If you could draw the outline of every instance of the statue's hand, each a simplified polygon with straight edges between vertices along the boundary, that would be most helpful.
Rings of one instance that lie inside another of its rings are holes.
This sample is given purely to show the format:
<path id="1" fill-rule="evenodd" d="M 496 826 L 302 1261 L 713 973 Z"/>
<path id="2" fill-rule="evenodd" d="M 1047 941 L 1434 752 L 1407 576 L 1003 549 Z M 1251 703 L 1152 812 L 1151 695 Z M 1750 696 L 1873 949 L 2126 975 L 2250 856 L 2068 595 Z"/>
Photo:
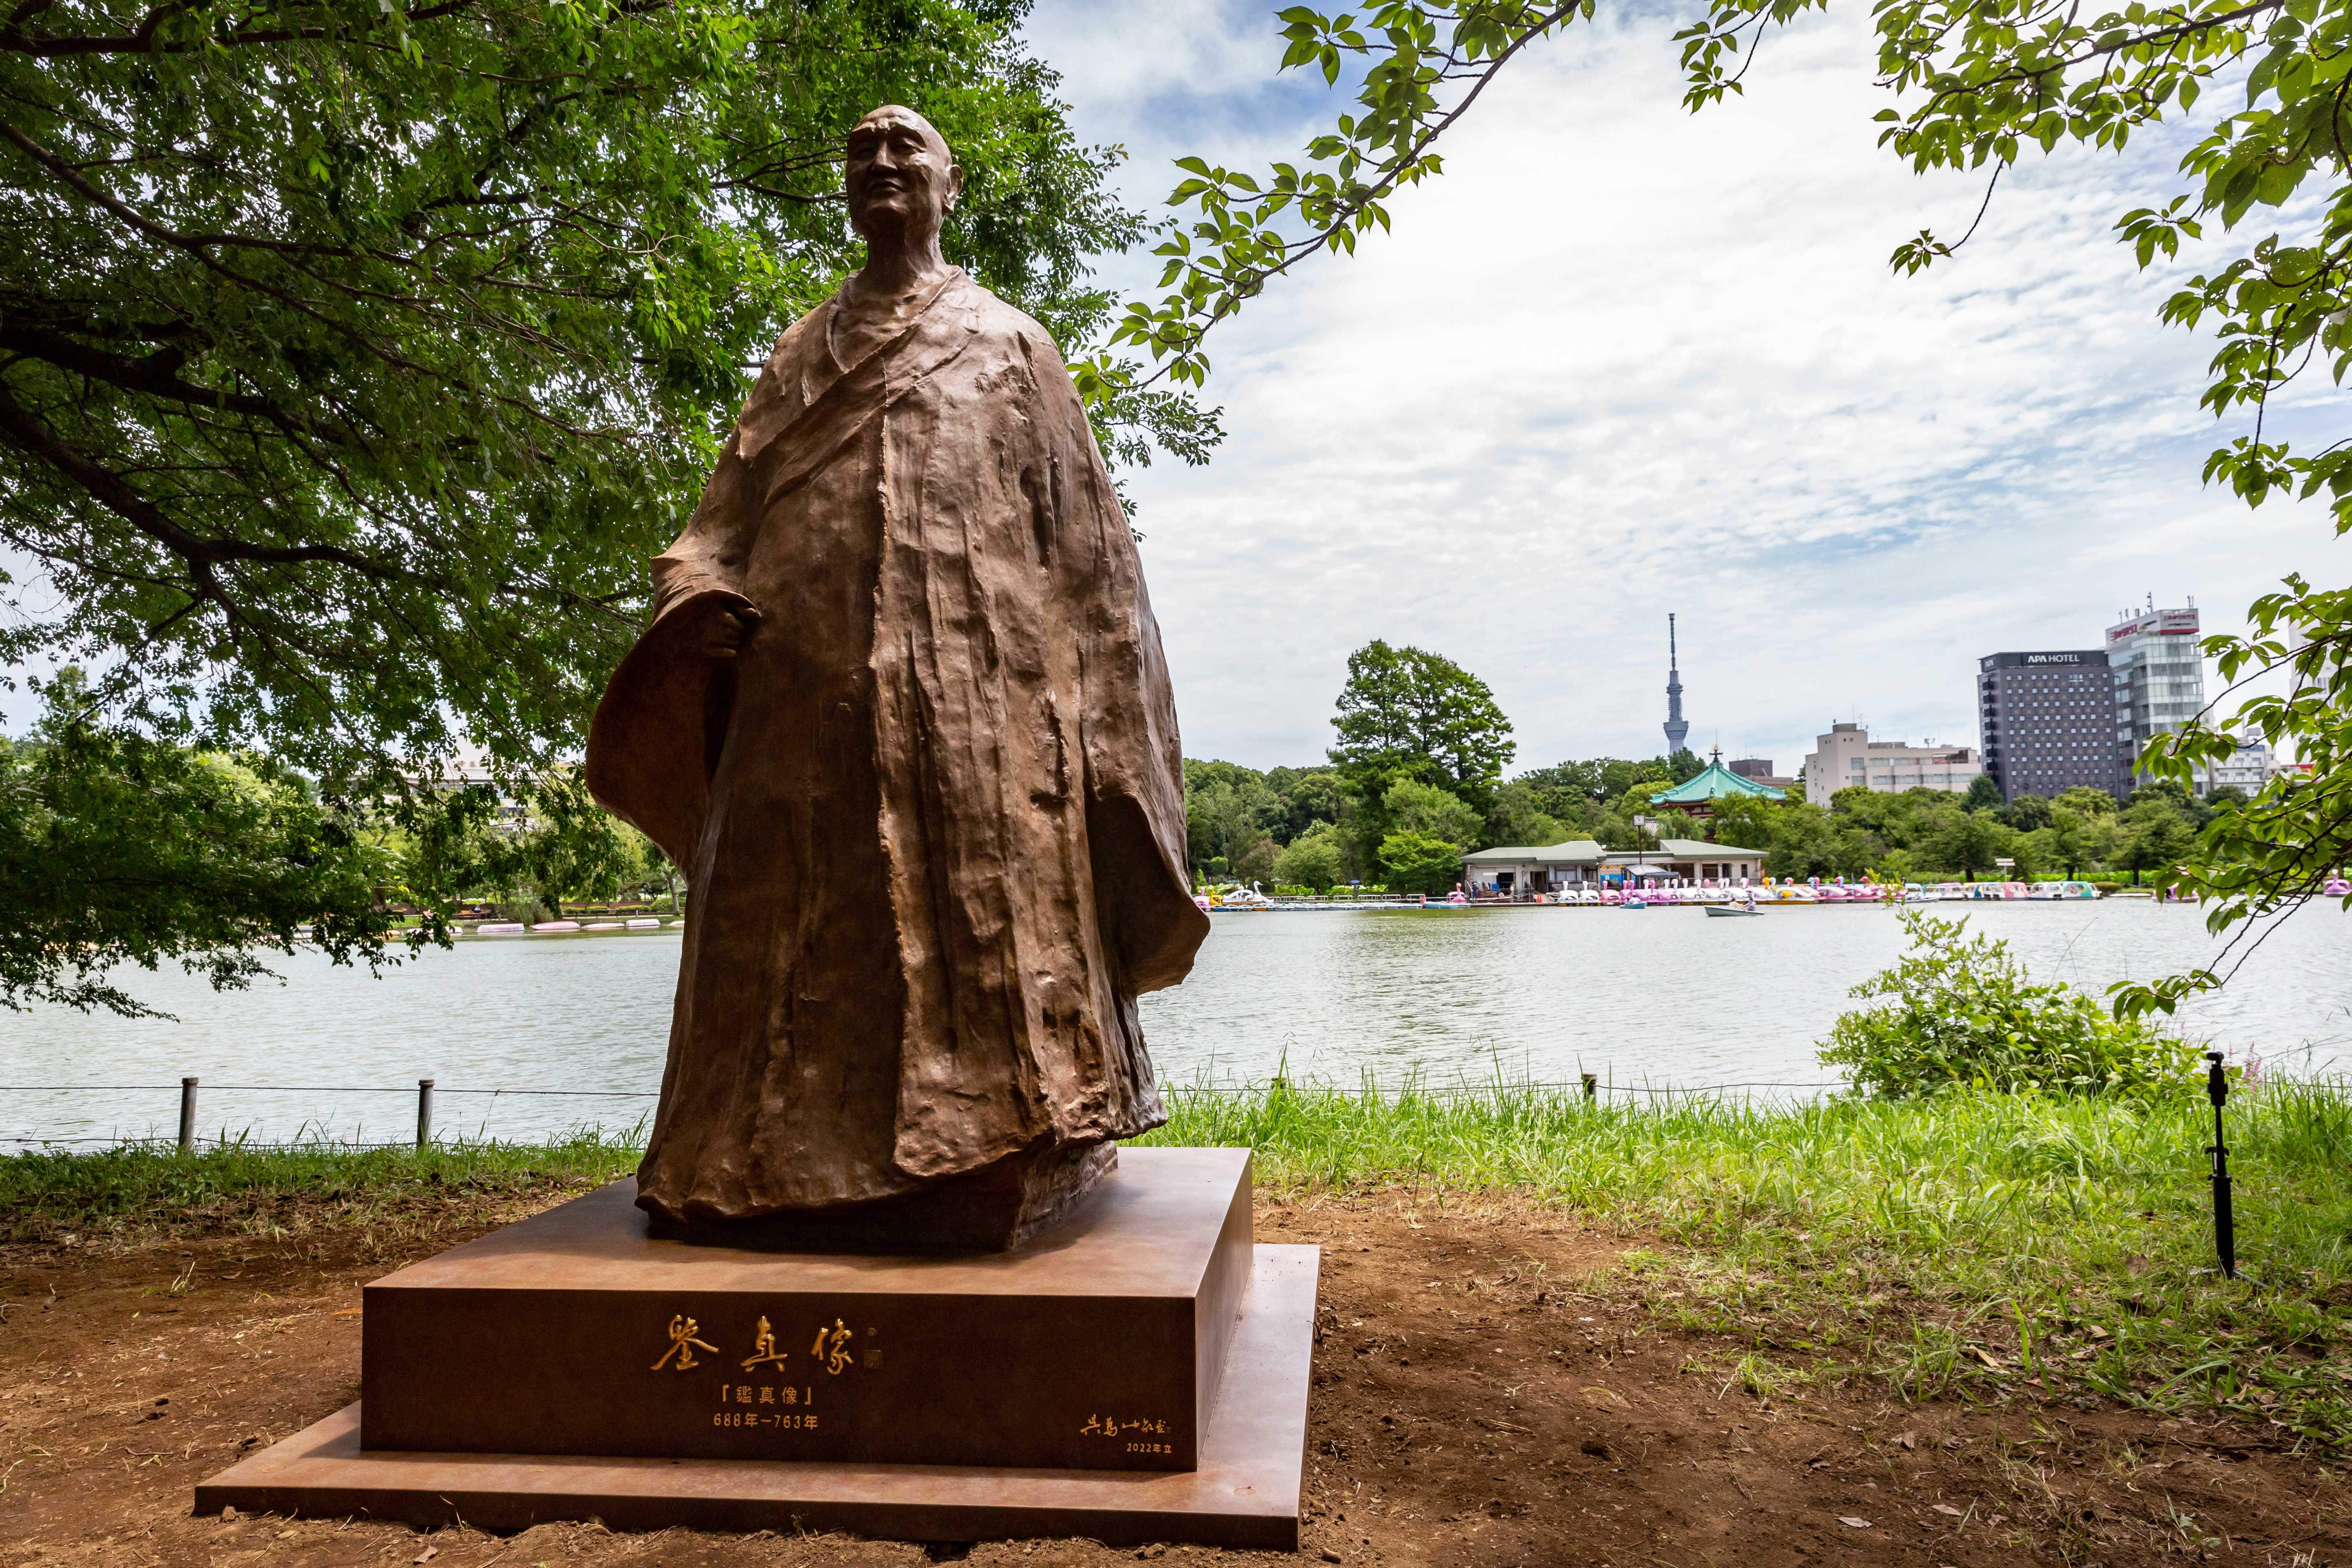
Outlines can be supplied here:
<path id="1" fill-rule="evenodd" d="M 709 617 L 700 647 L 705 656 L 716 660 L 730 660 L 735 658 L 748 637 L 762 617 L 761 612 L 748 605 L 735 605 Z"/>

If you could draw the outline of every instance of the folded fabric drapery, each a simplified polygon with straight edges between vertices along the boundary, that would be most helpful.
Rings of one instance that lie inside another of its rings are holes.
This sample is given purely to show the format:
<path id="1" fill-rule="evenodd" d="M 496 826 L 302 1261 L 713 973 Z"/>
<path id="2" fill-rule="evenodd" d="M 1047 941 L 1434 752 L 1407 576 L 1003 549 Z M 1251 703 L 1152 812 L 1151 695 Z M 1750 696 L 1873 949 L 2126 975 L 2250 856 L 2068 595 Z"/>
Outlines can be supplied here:
<path id="1" fill-rule="evenodd" d="M 640 1175 L 640 1204 L 685 1226 L 875 1202 L 1011 1161 L 1073 1156 L 1164 1121 L 1134 998 L 1183 978 L 1208 924 L 1188 893 L 1180 743 L 1164 659 L 1128 524 L 1058 352 L 1042 327 L 952 270 L 896 335 L 846 366 L 835 358 L 835 297 L 789 329 L 768 361 L 686 531 L 656 563 L 656 619 L 613 679 L 595 718 L 587 759 L 591 788 L 688 870 L 691 901 L 660 1109 Z M 748 605 L 762 616 L 731 661 L 702 651 L 712 616 Z"/>

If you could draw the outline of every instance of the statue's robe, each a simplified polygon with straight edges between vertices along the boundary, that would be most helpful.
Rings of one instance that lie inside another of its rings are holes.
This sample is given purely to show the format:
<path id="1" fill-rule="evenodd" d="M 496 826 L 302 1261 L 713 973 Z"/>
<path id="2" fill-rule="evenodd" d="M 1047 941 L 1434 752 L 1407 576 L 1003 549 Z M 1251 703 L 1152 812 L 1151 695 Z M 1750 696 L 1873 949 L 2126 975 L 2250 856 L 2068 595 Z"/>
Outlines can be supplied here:
<path id="1" fill-rule="evenodd" d="M 899 333 L 852 365 L 835 360 L 836 296 L 787 330 L 766 364 L 685 531 L 655 563 L 654 622 L 613 678 L 593 721 L 586 773 L 594 794 L 685 868 L 692 888 L 667 1067 L 637 1201 L 658 1215 L 688 1226 L 890 1199 L 1012 1157 L 1128 1138 L 1166 1120 L 1138 1021 L 1137 994 L 1181 981 L 1209 925 L 1188 890 L 1180 742 L 1168 675 L 1130 532 L 1060 353 L 1042 327 L 953 271 Z M 715 606 L 747 602 L 763 615 L 731 662 L 701 652 Z"/>

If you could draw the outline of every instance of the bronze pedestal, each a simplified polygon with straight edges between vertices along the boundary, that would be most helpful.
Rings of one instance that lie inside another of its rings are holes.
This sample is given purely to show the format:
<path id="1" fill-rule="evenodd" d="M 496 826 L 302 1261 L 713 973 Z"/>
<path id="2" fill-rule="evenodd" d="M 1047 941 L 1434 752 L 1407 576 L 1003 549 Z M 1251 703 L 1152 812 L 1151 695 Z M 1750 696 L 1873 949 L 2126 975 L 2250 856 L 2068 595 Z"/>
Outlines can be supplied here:
<path id="1" fill-rule="evenodd" d="M 653 1237 L 625 1181 L 366 1287 L 362 1402 L 200 1486 L 196 1509 L 365 1515 L 428 1525 L 461 1518 L 491 1529 L 593 1515 L 618 1528 L 841 1528 L 919 1541 L 1072 1533 L 1108 1541 L 1180 1540 L 1265 1549 L 1296 1546 L 1318 1251 L 1253 1245 L 1245 1150 L 1130 1150 L 1084 1204 L 1012 1252 L 959 1258 L 779 1254 Z"/>

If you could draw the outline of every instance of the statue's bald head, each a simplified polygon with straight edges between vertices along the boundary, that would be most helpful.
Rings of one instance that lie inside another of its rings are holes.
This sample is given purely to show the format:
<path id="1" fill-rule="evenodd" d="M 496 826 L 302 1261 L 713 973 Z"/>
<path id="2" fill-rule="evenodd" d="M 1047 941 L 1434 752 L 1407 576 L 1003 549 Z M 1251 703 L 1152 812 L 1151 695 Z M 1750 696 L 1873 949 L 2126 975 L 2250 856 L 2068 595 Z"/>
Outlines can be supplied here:
<path id="1" fill-rule="evenodd" d="M 885 104 L 868 112 L 851 132 L 853 143 L 860 132 L 874 127 L 873 133 L 881 133 L 887 126 L 900 125 L 910 127 L 926 141 L 943 162 L 953 163 L 952 154 L 940 132 L 919 111 L 901 105 Z"/>
<path id="2" fill-rule="evenodd" d="M 928 246 L 961 191 L 962 176 L 944 139 L 923 115 L 899 105 L 884 105 L 868 113 L 850 131 L 846 145 L 845 183 L 852 225 L 873 244 L 913 242 Z"/>

